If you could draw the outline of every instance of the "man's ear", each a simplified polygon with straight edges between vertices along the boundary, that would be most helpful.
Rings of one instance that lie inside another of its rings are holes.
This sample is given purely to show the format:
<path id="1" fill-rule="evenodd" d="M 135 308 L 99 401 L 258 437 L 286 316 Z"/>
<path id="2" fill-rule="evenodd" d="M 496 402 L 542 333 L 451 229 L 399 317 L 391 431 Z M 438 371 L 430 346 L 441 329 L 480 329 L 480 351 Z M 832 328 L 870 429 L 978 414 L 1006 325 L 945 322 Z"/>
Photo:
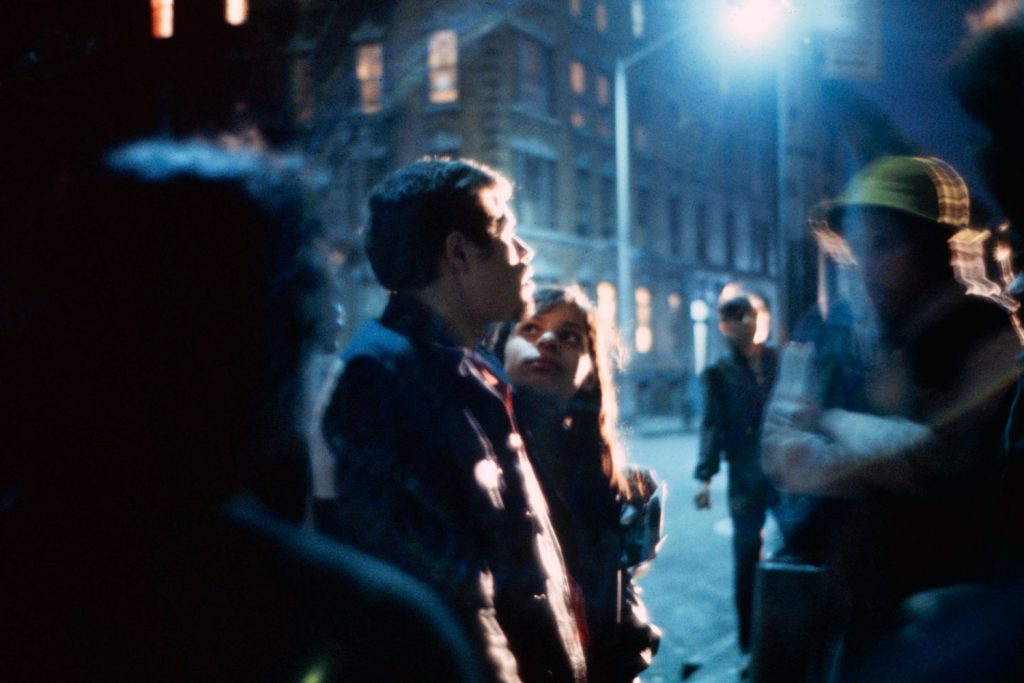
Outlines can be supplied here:
<path id="1" fill-rule="evenodd" d="M 455 272 L 464 272 L 469 268 L 471 259 L 471 246 L 462 232 L 457 230 L 449 233 L 445 240 L 443 256 L 443 261 Z"/>

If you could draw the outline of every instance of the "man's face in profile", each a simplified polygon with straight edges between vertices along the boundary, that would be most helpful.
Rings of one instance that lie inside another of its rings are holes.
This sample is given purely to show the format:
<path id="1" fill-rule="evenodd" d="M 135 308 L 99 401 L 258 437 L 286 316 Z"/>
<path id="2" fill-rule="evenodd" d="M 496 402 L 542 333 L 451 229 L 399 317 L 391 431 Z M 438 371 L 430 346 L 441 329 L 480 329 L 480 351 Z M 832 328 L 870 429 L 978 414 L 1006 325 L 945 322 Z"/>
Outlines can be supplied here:
<path id="1" fill-rule="evenodd" d="M 491 218 L 491 241 L 489 250 L 478 250 L 471 285 L 468 289 L 479 318 L 487 323 L 521 319 L 532 307 L 534 287 L 532 268 L 529 264 L 535 252 L 516 233 L 516 219 L 508 204 L 508 198 L 496 189 L 483 189 L 480 194 L 481 204 Z"/>

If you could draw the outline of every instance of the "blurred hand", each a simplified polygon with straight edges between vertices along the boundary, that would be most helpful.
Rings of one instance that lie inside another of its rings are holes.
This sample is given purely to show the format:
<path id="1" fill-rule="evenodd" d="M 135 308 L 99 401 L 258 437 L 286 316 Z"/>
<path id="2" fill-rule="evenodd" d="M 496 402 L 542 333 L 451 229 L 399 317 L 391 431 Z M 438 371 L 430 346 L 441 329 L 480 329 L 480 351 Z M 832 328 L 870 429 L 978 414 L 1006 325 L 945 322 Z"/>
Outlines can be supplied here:
<path id="1" fill-rule="evenodd" d="M 810 343 L 787 343 L 782 352 L 776 384 L 766 409 L 765 420 L 776 424 L 780 423 L 800 429 L 815 428 L 820 412 L 815 390 L 816 380 L 813 362 L 814 356 L 814 346 Z"/>
<path id="2" fill-rule="evenodd" d="M 711 508 L 710 485 L 710 481 L 702 482 L 694 498 L 695 507 L 699 510 Z"/>

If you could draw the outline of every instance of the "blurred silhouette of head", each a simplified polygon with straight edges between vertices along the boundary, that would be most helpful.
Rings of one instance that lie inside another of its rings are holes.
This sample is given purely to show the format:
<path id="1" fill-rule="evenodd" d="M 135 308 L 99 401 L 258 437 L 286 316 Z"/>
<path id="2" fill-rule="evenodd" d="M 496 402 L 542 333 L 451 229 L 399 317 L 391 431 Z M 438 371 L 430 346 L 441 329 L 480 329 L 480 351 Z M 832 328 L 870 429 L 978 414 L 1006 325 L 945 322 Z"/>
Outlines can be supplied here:
<path id="1" fill-rule="evenodd" d="M 306 464 L 302 421 L 308 419 L 301 370 L 312 354 L 331 350 L 336 331 L 335 294 L 315 224 L 308 222 L 304 204 L 315 178 L 299 161 L 252 150 L 226 150 L 209 143 L 148 140 L 117 147 L 64 181 L 35 227 L 40 264 L 30 292 L 32 320 L 19 327 L 4 362 L 22 363 L 20 447 L 14 474 L 26 480 L 45 481 L 48 488 L 144 500 L 154 513 L 207 504 L 242 488 L 265 489 L 271 498 L 305 496 Z"/>

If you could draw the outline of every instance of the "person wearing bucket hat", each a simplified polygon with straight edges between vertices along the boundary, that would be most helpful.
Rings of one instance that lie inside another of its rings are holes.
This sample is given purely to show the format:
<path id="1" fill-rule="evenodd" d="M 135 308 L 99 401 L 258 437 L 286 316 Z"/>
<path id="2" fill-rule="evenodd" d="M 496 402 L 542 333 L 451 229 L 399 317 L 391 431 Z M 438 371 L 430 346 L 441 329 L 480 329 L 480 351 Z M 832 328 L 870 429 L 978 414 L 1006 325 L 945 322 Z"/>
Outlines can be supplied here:
<path id="1" fill-rule="evenodd" d="M 832 534 L 825 561 L 833 570 L 850 606 L 838 669 L 841 680 L 876 680 L 872 654 L 878 643 L 887 642 L 908 617 L 904 598 L 921 591 L 988 577 L 995 569 L 1001 542 L 994 484 L 1003 462 L 999 438 L 1012 395 L 1013 367 L 1019 345 L 1006 310 L 987 298 L 969 295 L 954 273 L 948 240 L 969 224 L 970 203 L 966 185 L 953 168 L 941 160 L 928 157 L 884 157 L 856 174 L 839 197 L 813 208 L 812 215 L 847 240 L 878 325 L 878 347 L 868 363 L 863 412 L 823 407 L 814 344 L 791 344 L 783 351 L 777 386 L 766 410 L 761 457 L 767 473 L 782 491 L 847 499 L 846 512 Z"/>
<path id="2" fill-rule="evenodd" d="M 816 206 L 811 215 L 840 233 L 853 249 L 867 293 L 882 323 L 884 334 L 899 335 L 905 325 L 912 325 L 930 309 L 941 310 L 949 301 L 956 302 L 962 298 L 962 288 L 953 277 L 948 242 L 955 233 L 969 226 L 970 206 L 968 189 L 960 175 L 946 162 L 934 157 L 893 156 L 881 158 L 857 173 L 839 197 Z"/>

